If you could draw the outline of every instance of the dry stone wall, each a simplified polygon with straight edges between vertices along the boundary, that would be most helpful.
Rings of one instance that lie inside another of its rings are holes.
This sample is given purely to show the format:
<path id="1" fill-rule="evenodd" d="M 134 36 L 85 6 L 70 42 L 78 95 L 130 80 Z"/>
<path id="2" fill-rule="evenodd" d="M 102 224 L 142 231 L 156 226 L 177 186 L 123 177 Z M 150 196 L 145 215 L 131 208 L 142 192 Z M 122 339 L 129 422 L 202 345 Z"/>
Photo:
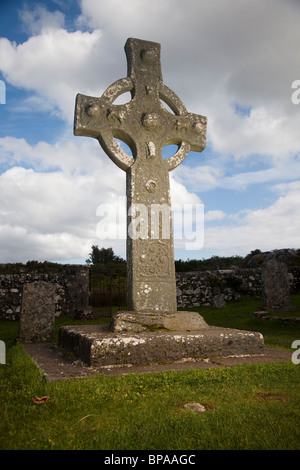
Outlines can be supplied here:
<path id="1" fill-rule="evenodd" d="M 25 284 L 41 281 L 50 283 L 54 285 L 55 316 L 59 316 L 63 314 L 71 315 L 77 317 L 84 315 L 88 308 L 89 284 L 89 268 L 84 266 L 75 266 L 71 265 L 64 268 L 62 272 L 49 274 L 41 273 L 26 273 L 22 272 L 11 274 L 0 274 L 0 319 L 19 320 L 20 316 L 23 288 Z"/>
<path id="2" fill-rule="evenodd" d="M 19 320 L 20 316 L 23 288 L 24 284 L 39 281 L 51 282 L 55 287 L 55 315 L 59 316 L 63 314 L 79 317 L 90 315 L 88 307 L 90 270 L 87 266 L 72 266 L 64 267 L 62 272 L 56 274 L 30 273 L 0 274 L 0 319 Z M 246 295 L 254 296 L 258 298 L 262 297 L 261 268 L 251 268 L 247 269 L 239 269 L 178 273 L 176 274 L 177 296 L 177 304 L 179 309 L 202 306 L 213 306 L 219 309 L 229 301 L 237 299 Z M 300 293 L 300 267 L 288 267 L 291 293 Z"/>
<path id="3" fill-rule="evenodd" d="M 204 306 L 213 306 L 217 308 L 221 308 L 229 301 L 248 295 L 261 298 L 262 294 L 261 268 L 250 268 L 246 269 L 236 269 L 212 271 L 177 273 L 177 298 L 178 308 L 184 308 Z M 291 267 L 288 274 L 291 293 L 300 293 L 300 267 Z"/>

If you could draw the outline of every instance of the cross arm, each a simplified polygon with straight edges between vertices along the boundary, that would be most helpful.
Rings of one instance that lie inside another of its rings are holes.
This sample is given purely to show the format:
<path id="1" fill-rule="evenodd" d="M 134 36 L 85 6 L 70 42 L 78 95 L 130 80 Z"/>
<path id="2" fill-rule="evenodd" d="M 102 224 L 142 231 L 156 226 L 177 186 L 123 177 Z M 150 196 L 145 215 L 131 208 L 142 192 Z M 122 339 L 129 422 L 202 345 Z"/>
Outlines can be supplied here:
<path id="1" fill-rule="evenodd" d="M 170 119 L 169 132 L 166 138 L 164 145 L 169 145 L 171 144 L 178 145 L 178 151 L 171 157 L 164 161 L 164 163 L 170 172 L 172 170 L 182 163 L 190 151 L 201 152 L 206 148 L 206 143 L 207 117 L 195 114 L 186 112 L 182 114 L 173 116 Z"/>
<path id="2" fill-rule="evenodd" d="M 109 87 L 100 98 L 91 97 L 86 95 L 77 94 L 75 107 L 74 128 L 74 135 L 92 137 L 97 139 L 106 153 L 117 166 L 125 171 L 133 164 L 133 159 L 127 153 L 123 151 L 114 138 L 119 138 L 125 142 L 132 148 L 134 154 L 134 144 L 124 126 L 123 119 L 126 113 L 126 105 L 119 106 L 115 106 L 111 103 L 121 94 L 132 89 L 132 83 L 130 79 L 125 79 L 119 80 Z"/>

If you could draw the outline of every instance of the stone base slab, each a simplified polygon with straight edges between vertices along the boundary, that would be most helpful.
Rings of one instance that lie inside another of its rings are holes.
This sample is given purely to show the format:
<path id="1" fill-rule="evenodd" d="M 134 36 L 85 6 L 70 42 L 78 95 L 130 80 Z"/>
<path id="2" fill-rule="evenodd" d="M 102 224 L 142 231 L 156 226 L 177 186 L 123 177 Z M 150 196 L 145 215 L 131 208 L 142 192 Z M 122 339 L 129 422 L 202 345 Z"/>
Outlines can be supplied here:
<path id="1" fill-rule="evenodd" d="M 252 355 L 264 355 L 264 342 L 263 337 L 260 333 L 219 327 L 210 327 L 206 330 L 187 332 L 178 331 L 174 332 L 164 332 L 160 331 L 139 333 L 114 333 L 105 325 L 82 325 L 80 326 L 62 326 L 59 331 L 58 346 L 65 352 L 79 358 L 88 365 L 94 367 L 118 366 L 123 364 L 144 365 L 163 363 L 170 363 L 181 360 L 204 359 L 223 357 L 236 357 Z"/>

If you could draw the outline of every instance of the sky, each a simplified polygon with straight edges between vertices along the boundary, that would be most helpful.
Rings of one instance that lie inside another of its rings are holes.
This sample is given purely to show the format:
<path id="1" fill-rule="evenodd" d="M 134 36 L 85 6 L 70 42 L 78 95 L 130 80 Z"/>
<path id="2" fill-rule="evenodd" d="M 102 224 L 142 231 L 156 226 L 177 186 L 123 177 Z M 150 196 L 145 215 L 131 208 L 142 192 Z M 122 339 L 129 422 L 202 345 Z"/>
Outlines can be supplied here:
<path id="1" fill-rule="evenodd" d="M 182 101 L 189 112 L 207 116 L 207 144 L 204 152 L 190 152 L 184 162 L 170 173 L 172 208 L 187 207 L 199 208 L 199 218 L 187 230 L 188 218 L 183 226 L 184 237 L 175 235 L 176 227 L 183 221 L 174 214 L 174 243 L 175 259 L 201 259 L 213 256 L 244 256 L 256 249 L 266 251 L 283 248 L 300 248 L 300 0 L 127 0 L 50 0 L 44 1 L 0 0 L 0 263 L 26 262 L 32 260 L 66 263 L 85 263 L 93 245 L 113 249 L 118 256 L 126 257 L 125 220 L 126 175 L 109 158 L 95 139 L 72 135 L 76 93 L 100 97 L 109 85 L 128 74 L 124 46 L 128 37 L 160 42 L 163 81 Z M 175 150 L 170 148 L 164 151 L 164 158 Z"/>

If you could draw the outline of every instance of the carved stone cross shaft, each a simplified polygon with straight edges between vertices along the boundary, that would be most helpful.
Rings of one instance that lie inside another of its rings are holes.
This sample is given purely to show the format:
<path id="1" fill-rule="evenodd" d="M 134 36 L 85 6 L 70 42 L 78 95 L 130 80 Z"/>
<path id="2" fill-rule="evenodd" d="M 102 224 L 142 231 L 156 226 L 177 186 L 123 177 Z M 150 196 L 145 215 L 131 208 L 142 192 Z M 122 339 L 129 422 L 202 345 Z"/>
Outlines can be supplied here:
<path id="1" fill-rule="evenodd" d="M 170 192 L 168 172 L 178 166 L 186 157 L 190 150 L 200 152 L 204 150 L 206 143 L 206 117 L 188 113 L 185 107 L 176 94 L 163 84 L 160 60 L 160 45 L 153 42 L 129 38 L 125 45 L 128 67 L 127 78 L 120 79 L 107 88 L 100 98 L 91 97 L 78 94 L 76 100 L 74 135 L 94 137 L 98 140 L 106 153 L 117 166 L 126 172 L 127 180 L 127 225 L 130 230 L 138 213 L 140 214 L 140 226 L 144 221 L 149 228 L 148 234 L 135 232 L 135 236 L 127 233 L 127 278 L 128 310 L 142 312 L 176 312 L 177 310 Z M 162 159 L 162 148 L 169 144 L 178 144 L 178 151 L 168 159 Z M 163 213 L 158 219 L 158 230 L 151 231 L 150 219 L 154 212 L 161 209 Z M 130 92 L 132 98 L 128 103 L 120 105 L 113 104 L 117 97 L 126 92 Z M 115 138 L 122 140 L 129 146 L 132 152 L 132 157 L 122 150 Z M 163 234 L 162 219 L 167 209 L 169 230 L 166 230 L 167 236 Z M 142 208 L 146 208 L 147 222 L 141 217 Z M 166 103 L 174 113 L 169 112 L 162 103 Z"/>

